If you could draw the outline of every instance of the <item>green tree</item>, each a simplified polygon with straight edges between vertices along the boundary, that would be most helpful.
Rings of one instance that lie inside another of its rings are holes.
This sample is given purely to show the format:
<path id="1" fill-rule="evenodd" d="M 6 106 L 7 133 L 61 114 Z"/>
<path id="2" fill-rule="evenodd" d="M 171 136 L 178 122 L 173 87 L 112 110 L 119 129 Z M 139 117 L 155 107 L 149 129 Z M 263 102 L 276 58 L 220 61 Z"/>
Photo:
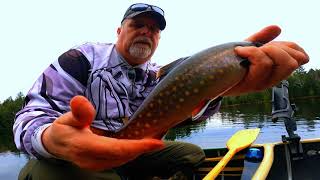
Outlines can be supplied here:
<path id="1" fill-rule="evenodd" d="M 5 101 L 0 104 L 0 152 L 3 151 L 10 149 L 11 150 L 16 150 L 13 142 L 13 138 L 12 129 L 14 121 L 15 114 L 19 111 L 22 106 L 24 99 L 23 93 L 19 93 L 15 99 L 13 101 L 12 97 L 7 98 Z"/>
<path id="2" fill-rule="evenodd" d="M 313 98 L 320 97 L 320 70 L 314 69 L 310 69 L 307 73 L 303 66 L 301 66 L 288 78 L 289 84 L 289 92 L 290 98 Z M 271 88 L 265 91 L 256 93 L 252 93 L 236 97 L 225 97 L 223 101 L 223 106 L 236 105 L 238 104 L 251 103 L 270 102 L 271 98 L 271 92 L 272 92 Z"/>

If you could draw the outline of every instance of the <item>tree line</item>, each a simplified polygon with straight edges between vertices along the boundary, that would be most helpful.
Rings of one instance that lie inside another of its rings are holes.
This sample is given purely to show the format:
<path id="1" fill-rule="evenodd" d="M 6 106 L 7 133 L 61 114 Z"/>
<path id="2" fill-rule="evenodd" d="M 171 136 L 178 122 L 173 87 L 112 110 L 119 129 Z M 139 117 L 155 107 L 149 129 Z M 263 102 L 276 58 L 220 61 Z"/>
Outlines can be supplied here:
<path id="1" fill-rule="evenodd" d="M 0 152 L 5 151 L 9 149 L 14 151 L 15 150 L 16 150 L 15 146 L 13 142 L 13 137 L 12 128 L 14 120 L 15 115 L 21 108 L 23 104 L 25 96 L 21 93 L 18 93 L 17 97 L 14 99 L 11 97 L 7 98 L 7 99 L 0 103 Z"/>
<path id="2" fill-rule="evenodd" d="M 302 66 L 298 69 L 287 79 L 289 83 L 289 96 L 291 100 L 295 99 L 314 98 L 320 98 L 320 70 L 315 69 L 311 69 L 307 72 Z M 242 104 L 260 103 L 271 102 L 272 94 L 272 90 L 271 88 L 264 91 L 256 93 L 252 93 L 240 96 L 232 97 L 225 97 L 222 102 L 222 106 L 226 107 L 231 106 Z"/>
<path id="3" fill-rule="evenodd" d="M 288 79 L 289 83 L 289 93 L 290 99 L 307 98 L 320 98 L 320 70 L 315 69 L 311 69 L 307 72 L 303 67 L 299 67 Z M 21 108 L 23 104 L 25 96 L 21 92 L 19 92 L 14 100 L 11 96 L 2 102 L 0 102 L 0 152 L 4 148 L 14 147 L 12 137 L 12 128 L 14 120 L 15 115 Z M 240 96 L 234 97 L 225 97 L 222 102 L 222 107 L 234 106 L 235 105 L 253 103 L 270 103 L 272 94 L 271 88 L 262 92 L 256 93 L 252 93 Z M 4 144 L 10 147 L 4 147 L 3 148 Z"/>

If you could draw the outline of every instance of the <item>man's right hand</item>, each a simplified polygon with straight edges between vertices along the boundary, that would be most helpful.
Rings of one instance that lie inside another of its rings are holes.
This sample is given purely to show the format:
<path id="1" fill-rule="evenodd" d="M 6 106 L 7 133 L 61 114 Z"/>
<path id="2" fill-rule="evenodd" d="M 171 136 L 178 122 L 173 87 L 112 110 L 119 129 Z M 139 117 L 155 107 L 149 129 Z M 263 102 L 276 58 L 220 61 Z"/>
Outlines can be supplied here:
<path id="1" fill-rule="evenodd" d="M 108 169 L 119 166 L 131 160 L 144 153 L 160 149 L 165 146 L 161 140 L 151 139 L 131 140 L 110 138 L 94 134 L 90 129 L 90 125 L 95 116 L 95 110 L 91 103 L 83 96 L 76 96 L 70 101 L 71 112 L 66 113 L 55 120 L 51 126 L 46 129 L 42 135 L 42 142 L 48 152 L 59 158 L 72 162 L 82 168 L 88 169 L 99 170 Z"/>

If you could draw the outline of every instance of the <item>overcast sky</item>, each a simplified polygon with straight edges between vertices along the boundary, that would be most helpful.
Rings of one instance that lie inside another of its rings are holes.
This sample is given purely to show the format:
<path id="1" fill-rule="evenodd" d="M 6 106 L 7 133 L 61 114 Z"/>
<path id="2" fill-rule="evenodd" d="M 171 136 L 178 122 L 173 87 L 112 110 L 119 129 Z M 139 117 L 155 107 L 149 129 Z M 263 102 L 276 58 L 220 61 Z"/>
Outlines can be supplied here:
<path id="1" fill-rule="evenodd" d="M 6 100 L 11 95 L 14 99 L 19 91 L 25 95 L 36 79 L 42 72 L 52 62 L 61 54 L 72 47 L 87 42 L 116 42 L 116 29 L 119 25 L 123 15 L 128 6 L 137 1 L 121 0 L 27 0 L 2 0 L 0 4 L 0 47 L 1 51 L 0 80 L 1 84 L 0 101 Z M 152 60 L 162 65 L 170 62 L 180 57 L 190 55 L 208 47 L 232 41 L 240 41 L 267 25 L 276 24 L 282 28 L 282 33 L 276 40 L 283 40 L 294 41 L 303 47 L 310 56 L 310 62 L 304 66 L 307 71 L 311 68 L 320 70 L 320 55 L 319 42 L 320 24 L 318 19 L 320 15 L 319 9 L 320 5 L 317 0 L 270 0 L 266 1 L 250 0 L 209 0 L 205 1 L 165 0 L 152 0 L 148 1 L 139 1 L 157 5 L 164 9 L 168 27 L 162 32 L 159 46 Z"/>

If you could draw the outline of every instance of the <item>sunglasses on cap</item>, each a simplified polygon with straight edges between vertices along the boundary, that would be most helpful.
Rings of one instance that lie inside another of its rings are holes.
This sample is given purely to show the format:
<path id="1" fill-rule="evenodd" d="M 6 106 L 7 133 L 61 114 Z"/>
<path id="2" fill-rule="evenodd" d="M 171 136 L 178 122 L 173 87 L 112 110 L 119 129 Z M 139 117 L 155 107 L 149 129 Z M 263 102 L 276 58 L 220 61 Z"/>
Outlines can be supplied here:
<path id="1" fill-rule="evenodd" d="M 143 3 L 138 3 L 131 5 L 129 8 L 130 10 L 135 11 L 143 11 L 149 9 L 147 8 L 151 8 L 154 11 L 162 15 L 163 16 L 164 16 L 164 12 L 161 8 L 156 6 Z"/>

